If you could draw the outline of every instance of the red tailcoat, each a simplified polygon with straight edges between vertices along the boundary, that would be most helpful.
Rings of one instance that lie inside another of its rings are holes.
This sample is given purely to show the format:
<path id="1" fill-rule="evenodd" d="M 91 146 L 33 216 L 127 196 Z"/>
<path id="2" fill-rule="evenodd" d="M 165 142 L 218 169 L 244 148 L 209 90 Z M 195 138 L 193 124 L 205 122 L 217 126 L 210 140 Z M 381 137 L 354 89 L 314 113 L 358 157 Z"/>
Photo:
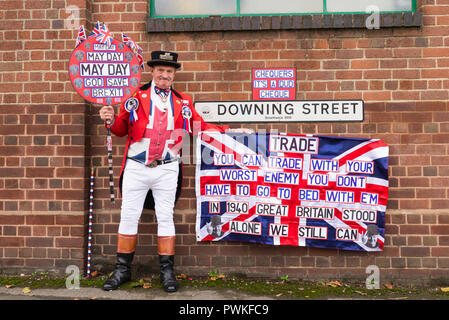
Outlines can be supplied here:
<path id="1" fill-rule="evenodd" d="M 115 116 L 115 120 L 111 128 L 111 132 L 117 136 L 121 137 L 128 135 L 126 146 L 121 168 L 120 177 L 120 189 L 122 185 L 123 171 L 125 167 L 127 157 L 128 149 L 131 143 L 138 142 L 143 138 L 146 127 L 149 121 L 149 115 L 151 95 L 151 82 L 139 88 L 134 97 L 140 102 L 136 111 L 138 120 L 129 122 L 130 112 L 126 111 L 124 102 L 120 107 L 120 112 L 118 116 Z M 227 126 L 219 126 L 207 123 L 203 119 L 195 110 L 191 97 L 181 92 L 176 91 L 172 89 L 172 103 L 174 119 L 174 130 L 182 130 L 185 126 L 185 119 L 182 115 L 182 108 L 187 105 L 191 109 L 191 114 L 189 128 L 196 134 L 195 130 L 202 131 L 209 130 L 213 130 L 221 132 L 225 132 L 228 128 Z M 145 202 L 145 208 L 154 209 L 154 200 L 150 189 Z M 182 165 L 180 162 L 180 169 L 178 179 L 178 188 L 176 194 L 176 199 L 178 199 L 181 190 L 182 178 Z M 194 123 L 196 128 L 194 131 Z"/>

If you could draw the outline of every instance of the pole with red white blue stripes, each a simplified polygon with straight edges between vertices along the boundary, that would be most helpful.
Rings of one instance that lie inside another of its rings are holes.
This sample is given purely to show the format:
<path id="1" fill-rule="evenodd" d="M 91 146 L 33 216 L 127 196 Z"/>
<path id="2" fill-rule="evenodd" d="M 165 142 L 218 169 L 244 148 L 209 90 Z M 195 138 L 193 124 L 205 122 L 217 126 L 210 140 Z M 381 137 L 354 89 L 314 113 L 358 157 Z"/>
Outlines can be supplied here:
<path id="1" fill-rule="evenodd" d="M 88 233 L 88 242 L 87 263 L 87 277 L 90 278 L 91 274 L 91 265 L 92 243 L 92 231 L 93 209 L 93 202 L 94 180 L 94 169 L 92 166 L 91 170 L 90 183 L 89 204 L 89 212 Z"/>

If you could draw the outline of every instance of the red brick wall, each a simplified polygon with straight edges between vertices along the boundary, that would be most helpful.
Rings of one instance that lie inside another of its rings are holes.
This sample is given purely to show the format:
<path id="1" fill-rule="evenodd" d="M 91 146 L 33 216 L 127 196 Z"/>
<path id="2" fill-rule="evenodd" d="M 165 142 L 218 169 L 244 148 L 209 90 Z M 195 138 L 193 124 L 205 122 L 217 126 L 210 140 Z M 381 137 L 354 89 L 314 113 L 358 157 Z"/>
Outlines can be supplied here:
<path id="1" fill-rule="evenodd" d="M 365 103 L 365 120 L 360 123 L 315 123 L 247 124 L 254 129 L 276 129 L 289 132 L 354 137 L 380 138 L 390 145 L 390 188 L 387 214 L 385 250 L 381 253 L 363 253 L 310 248 L 274 247 L 241 243 L 197 243 L 195 239 L 195 186 L 193 165 L 184 165 L 184 189 L 176 208 L 177 248 L 177 266 L 180 271 L 204 274 L 217 267 L 220 271 L 272 276 L 286 275 L 317 278 L 354 275 L 365 276 L 365 268 L 371 264 L 379 265 L 382 275 L 420 279 L 449 276 L 449 79 L 449 0 L 418 0 L 418 10 L 424 13 L 422 28 L 346 29 L 147 33 L 148 1 L 66 0 L 3 1 L 0 8 L 1 25 L 0 102 L 0 269 L 62 269 L 72 263 L 85 266 L 86 220 L 88 208 L 88 175 L 92 164 L 96 169 L 94 213 L 94 261 L 113 260 L 119 217 L 120 197 L 114 207 L 109 204 L 105 130 L 97 114 L 99 107 L 85 103 L 73 90 L 67 75 L 67 63 L 74 46 L 76 30 L 66 30 L 64 23 L 69 15 L 64 9 L 72 4 L 80 7 L 80 22 L 90 31 L 97 20 L 104 21 L 117 39 L 123 30 L 142 46 L 146 60 L 152 50 L 170 50 L 178 52 L 183 66 L 177 75 L 176 88 L 192 95 L 195 101 L 216 100 L 251 100 L 251 69 L 258 67 L 295 67 L 297 71 L 297 99 L 363 99 Z M 156 226 L 153 213 L 145 211 L 141 221 L 136 261 L 156 267 Z M 116 185 L 126 139 L 113 137 Z M 144 73 L 142 83 L 150 80 L 149 73 Z"/>
<path id="2" fill-rule="evenodd" d="M 69 5 L 78 5 L 81 23 L 86 20 L 86 1 L 69 1 L 51 0 L 17 1 L 13 0 L 0 2 L 0 56 L 0 207 L 0 268 L 6 270 L 64 270 L 68 264 L 84 265 L 86 234 L 87 182 L 86 178 L 89 172 L 89 137 L 86 132 L 90 107 L 72 90 L 67 71 L 67 62 L 73 48 L 73 40 L 77 32 L 65 29 L 65 19 L 71 14 L 64 9 Z"/>

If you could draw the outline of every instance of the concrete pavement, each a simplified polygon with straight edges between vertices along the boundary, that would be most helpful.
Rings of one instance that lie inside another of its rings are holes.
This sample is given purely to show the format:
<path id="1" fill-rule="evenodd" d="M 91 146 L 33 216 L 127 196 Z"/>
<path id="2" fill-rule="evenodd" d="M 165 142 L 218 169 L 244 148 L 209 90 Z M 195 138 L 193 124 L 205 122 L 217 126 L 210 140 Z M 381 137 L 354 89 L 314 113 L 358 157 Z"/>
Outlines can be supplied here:
<path id="1" fill-rule="evenodd" d="M 161 289 L 153 288 L 149 289 L 137 288 L 130 290 L 119 289 L 114 291 L 105 291 L 101 288 L 81 287 L 78 289 L 69 289 L 63 288 L 51 289 L 47 288 L 33 289 L 28 293 L 22 293 L 23 287 L 14 287 L 10 288 L 0 287 L 0 300 L 72 300 L 76 299 L 85 300 L 273 300 L 273 298 L 259 295 L 252 295 L 238 290 L 224 289 L 219 290 L 213 289 L 182 287 L 175 293 L 167 293 Z"/>

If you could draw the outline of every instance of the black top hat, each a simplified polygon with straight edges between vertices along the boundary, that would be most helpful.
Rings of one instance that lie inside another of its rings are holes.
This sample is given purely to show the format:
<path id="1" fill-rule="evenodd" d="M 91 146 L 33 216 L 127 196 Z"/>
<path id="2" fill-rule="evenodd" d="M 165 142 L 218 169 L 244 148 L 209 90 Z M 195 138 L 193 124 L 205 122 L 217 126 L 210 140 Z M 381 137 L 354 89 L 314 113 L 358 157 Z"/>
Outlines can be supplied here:
<path id="1" fill-rule="evenodd" d="M 221 217 L 218 215 L 213 215 L 215 216 L 211 216 L 211 224 L 212 226 L 216 226 L 221 225 Z"/>
<path id="2" fill-rule="evenodd" d="M 177 62 L 178 56 L 178 54 L 173 52 L 163 51 L 154 51 L 152 52 L 151 53 L 151 60 L 146 62 L 148 66 L 163 65 L 175 67 L 177 69 L 181 67 L 181 64 Z"/>

